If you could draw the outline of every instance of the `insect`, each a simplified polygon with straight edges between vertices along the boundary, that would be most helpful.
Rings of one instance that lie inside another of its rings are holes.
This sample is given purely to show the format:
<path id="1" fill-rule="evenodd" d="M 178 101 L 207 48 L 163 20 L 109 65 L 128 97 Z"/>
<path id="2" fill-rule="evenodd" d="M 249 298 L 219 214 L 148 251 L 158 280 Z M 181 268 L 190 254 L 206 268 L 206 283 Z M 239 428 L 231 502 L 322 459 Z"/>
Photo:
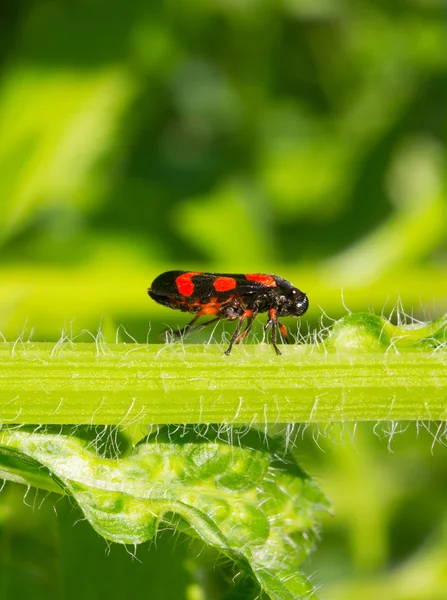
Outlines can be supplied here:
<path id="1" fill-rule="evenodd" d="M 194 314 L 194 318 L 181 330 L 176 335 L 180 337 L 222 320 L 239 320 L 225 354 L 229 355 L 234 344 L 238 344 L 247 337 L 258 314 L 268 312 L 268 319 L 263 330 L 268 331 L 271 327 L 271 340 L 277 355 L 281 354 L 277 345 L 278 331 L 287 339 L 287 329 L 278 319 L 284 316 L 300 316 L 307 311 L 309 304 L 306 294 L 281 277 L 270 274 L 227 274 L 185 271 L 168 271 L 158 276 L 148 290 L 149 296 L 158 303 L 171 308 Z M 209 315 L 214 317 L 203 324 L 193 326 L 200 317 Z"/>

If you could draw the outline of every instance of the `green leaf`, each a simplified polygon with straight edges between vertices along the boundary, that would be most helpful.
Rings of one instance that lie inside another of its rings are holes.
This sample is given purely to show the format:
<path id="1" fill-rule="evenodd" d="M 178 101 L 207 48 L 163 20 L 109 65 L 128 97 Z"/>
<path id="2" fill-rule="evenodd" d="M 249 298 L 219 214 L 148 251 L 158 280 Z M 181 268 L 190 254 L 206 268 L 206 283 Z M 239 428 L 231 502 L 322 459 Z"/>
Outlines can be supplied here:
<path id="1" fill-rule="evenodd" d="M 118 122 L 135 92 L 132 80 L 121 68 L 105 69 L 83 73 L 73 69 L 47 70 L 23 66 L 6 73 L 0 98 L 0 126 L 2 133 L 2 143 L 0 147 L 0 192 L 2 196 L 0 207 L 0 245 L 9 240 L 40 212 L 57 207 L 67 211 L 67 204 L 74 207 L 95 205 L 92 197 L 100 189 L 104 176 L 95 171 L 100 159 L 113 147 Z M 30 97 L 34 98 L 35 102 L 29 103 Z"/>
<path id="2" fill-rule="evenodd" d="M 138 544 L 154 538 L 161 527 L 173 527 L 201 540 L 228 556 L 242 569 L 252 575 L 265 593 L 273 599 L 282 600 L 310 597 L 314 594 L 311 584 L 297 569 L 313 547 L 316 534 L 316 512 L 329 510 L 327 501 L 317 486 L 298 466 L 277 442 L 256 431 L 207 427 L 193 427 L 164 428 L 151 435 L 129 452 L 119 453 L 115 459 L 104 455 L 106 438 L 110 447 L 123 441 L 118 431 L 105 429 L 96 438 L 85 428 L 61 430 L 22 428 L 6 428 L 0 431 L 0 459 L 3 477 L 70 494 L 77 502 L 94 529 L 108 540 L 124 544 Z"/>

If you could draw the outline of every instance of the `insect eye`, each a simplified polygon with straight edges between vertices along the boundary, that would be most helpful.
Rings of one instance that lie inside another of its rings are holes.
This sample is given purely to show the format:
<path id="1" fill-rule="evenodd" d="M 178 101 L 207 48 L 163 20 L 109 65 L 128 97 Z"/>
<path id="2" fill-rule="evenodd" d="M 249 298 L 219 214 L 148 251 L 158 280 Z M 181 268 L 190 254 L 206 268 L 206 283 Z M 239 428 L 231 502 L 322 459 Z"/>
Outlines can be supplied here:
<path id="1" fill-rule="evenodd" d="M 297 316 L 304 314 L 307 310 L 309 306 L 309 302 L 308 298 L 306 294 L 302 293 L 301 297 L 297 300 L 296 305 L 296 312 Z"/>

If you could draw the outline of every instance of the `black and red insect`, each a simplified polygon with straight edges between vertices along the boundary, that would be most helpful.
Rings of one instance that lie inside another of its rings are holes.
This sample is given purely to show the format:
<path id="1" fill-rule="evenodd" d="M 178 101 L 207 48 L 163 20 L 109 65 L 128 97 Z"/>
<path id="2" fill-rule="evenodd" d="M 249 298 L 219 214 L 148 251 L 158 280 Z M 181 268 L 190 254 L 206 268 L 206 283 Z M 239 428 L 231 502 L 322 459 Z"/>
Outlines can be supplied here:
<path id="1" fill-rule="evenodd" d="M 255 320 L 259 313 L 268 312 L 268 319 L 264 327 L 265 331 L 272 329 L 271 337 L 273 346 L 277 354 L 281 354 L 277 345 L 278 331 L 287 339 L 287 328 L 279 321 L 279 317 L 292 316 L 299 317 L 307 311 L 309 304 L 306 294 L 281 277 L 270 274 L 226 274 L 183 271 L 170 271 L 161 274 L 153 282 L 148 291 L 149 296 L 158 303 L 171 308 L 194 314 L 194 318 L 176 335 L 181 336 L 201 329 L 220 320 L 239 320 L 225 354 L 230 354 L 232 347 L 247 337 Z M 211 320 L 193 327 L 194 323 L 202 316 L 213 315 Z"/>

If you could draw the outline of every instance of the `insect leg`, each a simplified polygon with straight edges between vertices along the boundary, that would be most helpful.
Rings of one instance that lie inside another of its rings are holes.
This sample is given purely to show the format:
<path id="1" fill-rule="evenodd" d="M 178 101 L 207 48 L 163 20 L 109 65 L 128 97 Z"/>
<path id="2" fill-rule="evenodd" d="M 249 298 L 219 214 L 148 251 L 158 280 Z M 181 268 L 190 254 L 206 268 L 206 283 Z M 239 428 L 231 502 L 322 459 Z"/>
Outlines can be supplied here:
<path id="1" fill-rule="evenodd" d="M 272 323 L 272 344 L 274 348 L 277 355 L 281 355 L 281 351 L 279 349 L 277 345 L 277 344 L 278 322 L 276 318 L 275 318 Z"/>
<path id="2" fill-rule="evenodd" d="M 181 337 L 183 336 L 192 329 L 192 325 L 197 321 L 200 316 L 200 312 L 193 317 L 193 318 L 188 324 L 181 329 L 174 333 L 175 338 L 176 337 Z"/>
<path id="3" fill-rule="evenodd" d="M 276 309 L 270 309 L 268 315 L 269 313 L 269 319 L 264 326 L 264 330 L 267 331 L 272 326 L 272 335 L 271 337 L 273 346 L 277 355 L 281 355 L 281 351 L 279 349 L 277 345 L 277 338 L 279 323 L 277 316 L 277 312 Z M 282 330 L 282 325 L 281 328 Z"/>
<path id="4" fill-rule="evenodd" d="M 233 344 L 238 342 L 236 342 L 241 332 L 241 329 L 246 319 L 253 319 L 253 312 L 250 310 L 246 310 L 241 316 L 239 320 L 238 324 L 234 332 L 230 341 L 230 345 L 225 352 L 226 356 L 230 354 Z M 247 326 L 250 326 L 250 322 Z"/>
<path id="5" fill-rule="evenodd" d="M 184 335 L 189 335 L 190 333 L 194 333 L 199 331 L 211 324 L 216 323 L 221 320 L 221 316 L 214 318 L 199 325 L 192 327 L 187 326 Z"/>
<path id="6" fill-rule="evenodd" d="M 239 335 L 235 342 L 235 344 L 239 344 L 244 340 L 245 340 L 249 333 L 253 325 L 256 315 L 255 316 L 249 317 L 247 319 L 247 324 L 245 328 Z"/>
<path id="7" fill-rule="evenodd" d="M 200 313 L 195 315 L 193 319 L 183 328 L 173 333 L 173 338 L 180 338 L 190 334 L 191 333 L 197 332 L 201 330 L 205 327 L 218 321 L 222 319 L 220 316 L 212 319 L 206 322 L 196 326 L 192 326 L 198 319 L 201 316 Z"/>
<path id="8" fill-rule="evenodd" d="M 279 330 L 281 335 L 284 339 L 288 341 L 289 340 L 288 331 L 285 325 L 283 324 L 278 320 Z"/>

